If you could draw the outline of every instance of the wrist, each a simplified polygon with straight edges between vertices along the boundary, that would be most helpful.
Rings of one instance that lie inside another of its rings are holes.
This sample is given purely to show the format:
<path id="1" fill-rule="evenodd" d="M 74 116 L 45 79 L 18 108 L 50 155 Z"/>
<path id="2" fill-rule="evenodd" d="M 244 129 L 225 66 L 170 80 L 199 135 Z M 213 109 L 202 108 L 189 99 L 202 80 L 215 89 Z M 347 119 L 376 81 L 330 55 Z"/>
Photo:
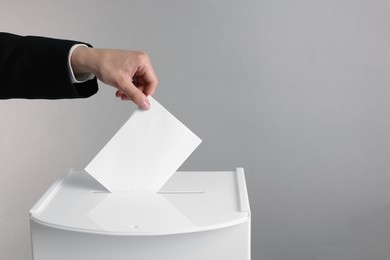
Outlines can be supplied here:
<path id="1" fill-rule="evenodd" d="M 73 52 L 70 60 L 73 71 L 76 76 L 78 75 L 89 74 L 95 74 L 96 70 L 95 53 L 95 49 L 91 48 L 87 46 L 80 46 L 76 48 L 75 48 Z"/>

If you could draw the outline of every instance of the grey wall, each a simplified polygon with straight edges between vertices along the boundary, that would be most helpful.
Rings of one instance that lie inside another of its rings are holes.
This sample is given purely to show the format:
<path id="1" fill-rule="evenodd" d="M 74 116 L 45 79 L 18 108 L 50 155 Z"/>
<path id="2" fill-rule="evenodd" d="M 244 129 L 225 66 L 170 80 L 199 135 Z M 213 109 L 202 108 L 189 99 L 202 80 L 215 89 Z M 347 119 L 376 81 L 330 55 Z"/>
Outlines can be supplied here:
<path id="1" fill-rule="evenodd" d="M 161 83 L 155 97 L 203 139 L 203 143 L 183 166 L 181 170 L 231 170 L 238 166 L 245 167 L 253 214 L 253 259 L 279 260 L 348 259 L 390 259 L 390 77 L 390 2 L 383 0 L 349 0 L 211 1 L 91 0 L 43 1 L 0 0 L 0 31 L 76 39 L 89 42 L 98 47 L 105 47 L 147 50 L 151 56 Z M 86 100 L 44 101 L 11 100 L 0 102 L 0 259 L 15 260 L 30 259 L 30 247 L 28 211 L 53 181 L 69 167 L 82 169 L 116 131 L 134 109 L 132 104 L 115 100 L 113 88 L 101 85 L 100 93 Z"/>

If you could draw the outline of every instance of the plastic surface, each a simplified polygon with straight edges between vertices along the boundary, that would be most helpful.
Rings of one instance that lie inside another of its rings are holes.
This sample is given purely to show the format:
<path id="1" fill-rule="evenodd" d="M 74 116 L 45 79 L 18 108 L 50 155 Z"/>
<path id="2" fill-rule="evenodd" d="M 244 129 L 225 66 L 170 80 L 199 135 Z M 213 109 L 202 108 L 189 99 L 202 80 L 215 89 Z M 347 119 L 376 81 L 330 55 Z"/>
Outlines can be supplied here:
<path id="1" fill-rule="evenodd" d="M 250 219 L 250 211 L 243 171 L 240 167 L 235 171 L 213 172 L 177 172 L 158 193 L 136 192 L 122 192 L 110 193 L 100 184 L 84 171 L 71 171 L 53 185 L 37 203 L 30 212 L 31 220 L 45 226 L 68 230 L 88 233 L 135 236 L 163 235 L 187 233 L 219 229 L 229 227 L 243 223 Z"/>

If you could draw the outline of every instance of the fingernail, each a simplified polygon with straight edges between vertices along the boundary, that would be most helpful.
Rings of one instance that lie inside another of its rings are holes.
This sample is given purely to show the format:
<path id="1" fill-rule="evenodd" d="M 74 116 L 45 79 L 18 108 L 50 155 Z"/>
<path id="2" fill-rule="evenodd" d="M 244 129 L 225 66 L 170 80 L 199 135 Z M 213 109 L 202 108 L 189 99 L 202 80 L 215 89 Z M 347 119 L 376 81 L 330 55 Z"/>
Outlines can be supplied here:
<path id="1" fill-rule="evenodd" d="M 145 99 L 142 104 L 142 108 L 145 110 L 148 110 L 150 107 L 149 101 L 148 103 Z"/>

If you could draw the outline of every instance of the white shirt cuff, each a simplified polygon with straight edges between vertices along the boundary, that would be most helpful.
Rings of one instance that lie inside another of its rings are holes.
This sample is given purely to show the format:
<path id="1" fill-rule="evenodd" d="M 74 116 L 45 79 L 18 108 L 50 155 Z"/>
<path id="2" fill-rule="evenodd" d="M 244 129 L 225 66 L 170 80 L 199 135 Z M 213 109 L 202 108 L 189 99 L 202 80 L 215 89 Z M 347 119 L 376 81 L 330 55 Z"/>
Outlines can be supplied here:
<path id="1" fill-rule="evenodd" d="M 69 76 L 72 83 L 82 83 L 92 79 L 96 76 L 95 75 L 91 73 L 87 73 L 79 74 L 77 75 L 77 79 L 73 71 L 71 64 L 71 57 L 73 53 L 74 50 L 78 47 L 87 47 L 88 49 L 88 46 L 84 44 L 76 44 L 74 45 L 73 45 L 69 52 L 68 59 L 68 66 Z"/>

